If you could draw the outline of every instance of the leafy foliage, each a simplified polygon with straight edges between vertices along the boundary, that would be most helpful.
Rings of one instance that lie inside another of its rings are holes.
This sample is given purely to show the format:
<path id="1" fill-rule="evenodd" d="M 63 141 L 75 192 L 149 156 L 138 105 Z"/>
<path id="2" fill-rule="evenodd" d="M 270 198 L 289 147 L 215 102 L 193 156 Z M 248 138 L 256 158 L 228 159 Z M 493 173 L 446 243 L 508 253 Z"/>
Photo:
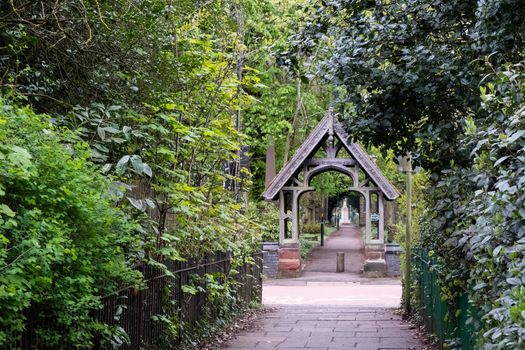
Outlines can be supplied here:
<path id="1" fill-rule="evenodd" d="M 493 54 L 490 59 L 495 65 L 519 57 L 524 38 L 523 22 L 524 10 L 519 1 L 492 1 L 488 2 L 460 1 L 359 1 L 338 0 L 327 2 L 319 2 L 315 13 L 296 39 L 297 47 L 292 57 L 317 50 L 327 50 L 326 58 L 319 64 L 318 74 L 331 84 L 341 87 L 338 98 L 352 134 L 364 141 L 378 145 L 383 144 L 398 151 L 408 149 L 422 154 L 421 161 L 428 169 L 446 166 L 450 159 L 467 161 L 468 155 L 458 151 L 458 135 L 462 134 L 462 118 L 478 107 L 480 101 L 477 91 L 478 82 L 490 71 L 483 63 L 484 57 Z"/>
<path id="2" fill-rule="evenodd" d="M 294 0 L 285 2 L 269 0 L 248 2 L 246 29 L 246 44 L 250 50 L 246 53 L 247 66 L 257 73 L 258 81 L 250 87 L 245 86 L 246 93 L 255 98 L 258 102 L 247 105 L 243 113 L 243 132 L 249 137 L 246 141 L 252 155 L 250 165 L 253 176 L 252 196 L 257 200 L 264 190 L 265 158 L 267 147 L 273 143 L 276 149 L 276 160 L 277 170 L 283 167 L 285 153 L 290 159 L 295 149 L 324 115 L 330 96 L 330 87 L 323 84 L 315 74 L 315 64 L 317 60 L 300 56 L 295 57 L 294 66 L 284 65 L 283 54 L 290 48 L 290 38 L 302 24 L 307 15 L 311 10 L 308 0 Z"/>
<path id="3" fill-rule="evenodd" d="M 27 320 L 38 326 L 38 332 L 47 345 L 61 345 L 83 346 L 91 344 L 93 334 L 103 332 L 105 326 L 94 319 L 92 311 L 101 307 L 101 297 L 115 291 L 120 284 L 140 285 L 140 274 L 133 270 L 133 262 L 139 260 L 136 233 L 139 227 L 114 205 L 116 198 L 108 193 L 114 185 L 103 176 L 89 160 L 90 150 L 82 143 L 71 143 L 70 132 L 57 130 L 42 116 L 36 115 L 28 108 L 19 108 L 2 100 L 0 107 L 0 240 L 2 244 L 0 248 L 0 345 L 14 339 L 7 339 L 24 330 Z"/>
<path id="4" fill-rule="evenodd" d="M 266 202 L 258 202 L 256 205 L 252 205 L 249 209 L 248 216 L 250 217 L 259 224 L 262 231 L 262 242 L 275 242 L 279 241 L 279 225 L 278 218 L 279 214 L 278 207 L 274 203 Z"/>
<path id="5" fill-rule="evenodd" d="M 478 347 L 486 349 L 520 348 L 524 346 L 523 323 L 523 204 L 523 117 L 523 64 L 513 65 L 506 63 L 523 61 L 524 8 L 519 1 L 357 1 L 337 0 L 319 3 L 310 21 L 296 38 L 296 49 L 290 56 L 302 55 L 318 50 L 326 50 L 326 58 L 318 66 L 318 72 L 330 83 L 343 89 L 335 89 L 341 112 L 346 116 L 349 132 L 364 141 L 400 151 L 411 150 L 432 174 L 425 197 L 425 207 L 415 209 L 423 221 L 418 222 L 421 238 L 420 243 L 436 257 L 441 278 L 440 283 L 444 296 L 453 307 L 449 317 L 453 317 L 458 296 L 466 292 L 482 316 Z"/>
<path id="6" fill-rule="evenodd" d="M 485 349 L 520 348 L 525 342 L 523 330 L 525 326 L 523 292 L 525 267 L 523 263 L 525 232 L 525 219 L 523 187 L 525 176 L 523 169 L 525 140 L 523 95 L 525 91 L 523 65 L 502 67 L 494 75 L 494 82 L 481 87 L 482 106 L 488 117 L 478 119 L 477 124 L 471 119 L 466 122 L 467 134 L 463 142 L 464 147 L 469 150 L 473 164 L 469 167 L 456 167 L 446 172 L 432 192 L 433 205 L 429 208 L 430 220 L 423 232 L 424 243 L 439 257 L 443 272 L 443 281 L 448 299 L 453 300 L 465 289 L 482 314 L 483 337 L 481 342 Z M 456 268 L 461 265 L 468 268 Z"/>
<path id="7" fill-rule="evenodd" d="M 64 130 L 62 138 L 56 142 L 57 152 L 62 152 L 62 145 L 83 145 L 83 160 L 101 180 L 113 185 L 109 189 L 117 197 L 113 203 L 130 215 L 127 221 L 140 248 L 136 256 L 126 256 L 124 263 L 131 265 L 138 258 L 162 270 L 164 259 L 179 260 L 189 256 L 198 262 L 210 252 L 232 251 L 236 265 L 252 250 L 258 249 L 262 228 L 245 211 L 242 195 L 250 187 L 250 177 L 240 165 L 242 136 L 235 118 L 239 110 L 254 102 L 254 98 L 243 91 L 258 88 L 255 70 L 244 69 L 239 57 L 245 48 L 238 18 L 245 8 L 238 2 L 212 1 L 167 1 L 159 0 L 100 2 L 69 0 L 53 3 L 39 1 L 29 3 L 14 1 L 1 5 L 1 29 L 2 51 L 0 83 L 2 91 L 13 98 L 27 100 L 35 111 L 50 113 L 48 129 Z M 110 271 L 99 269 L 95 281 L 110 281 L 120 270 L 116 268 Z M 128 237 L 113 238 L 119 230 L 107 236 L 102 228 L 94 239 L 120 241 Z M 13 314 L 12 318 L 21 332 L 28 322 L 19 314 Z M 161 318 L 166 319 L 182 306 L 169 304 Z M 227 296 L 235 292 L 234 286 L 225 284 L 223 305 L 229 305 Z M 173 320 L 168 328 L 192 332 L 190 328 Z M 82 339 L 88 339 L 93 327 L 86 321 Z M 61 174 L 75 179 L 75 169 L 66 167 Z M 7 204 L 2 207 L 2 215 L 12 215 L 13 208 Z M 79 291 L 78 299 L 91 298 L 91 291 L 87 287 L 85 295 Z M 92 310 L 100 305 L 94 301 L 81 311 Z M 23 198 L 25 193 L 20 186 L 13 193 Z M 38 307 L 29 302 L 12 307 Z M 27 120 L 21 118 L 13 121 L 22 127 Z M 67 313 L 68 309 L 56 305 L 57 312 Z M 66 341 L 55 333 L 53 342 Z M 74 192 L 79 201 L 85 200 L 80 192 Z M 19 146 L 28 148 L 23 144 L 32 139 L 21 139 Z M 79 223 L 85 221 L 82 217 L 70 216 Z M 123 282 L 121 278 L 113 278 L 114 283 Z M 48 270 L 54 274 L 54 264 Z M 45 329 L 36 324 L 37 330 Z"/>

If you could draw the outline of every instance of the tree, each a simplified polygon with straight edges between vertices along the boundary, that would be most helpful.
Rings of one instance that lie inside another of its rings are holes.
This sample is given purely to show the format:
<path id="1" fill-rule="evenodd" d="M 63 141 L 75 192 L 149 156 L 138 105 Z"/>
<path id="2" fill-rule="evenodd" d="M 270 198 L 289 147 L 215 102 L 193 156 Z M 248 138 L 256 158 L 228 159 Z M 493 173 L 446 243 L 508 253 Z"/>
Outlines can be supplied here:
<path id="1" fill-rule="evenodd" d="M 399 151 L 411 150 L 421 153 L 420 161 L 428 168 L 438 169 L 454 159 L 458 162 L 468 161 L 468 156 L 458 150 L 458 137 L 463 131 L 462 127 L 465 117 L 478 110 L 480 101 L 477 87 L 482 78 L 491 71 L 483 60 L 488 59 L 494 65 L 519 58 L 522 54 L 525 11 L 520 1 L 493 1 L 489 2 L 461 1 L 340 1 L 320 2 L 310 22 L 296 38 L 297 45 L 296 52 L 312 52 L 320 47 L 329 52 L 328 58 L 319 65 L 318 74 L 326 78 L 327 82 L 345 89 L 337 97 L 351 133 L 365 142 L 394 148 Z"/>
<path id="2" fill-rule="evenodd" d="M 523 259 L 523 216 L 521 211 L 523 182 L 521 153 L 523 145 L 523 75 L 525 11 L 520 1 L 365 1 L 338 0 L 320 3 L 311 21 L 297 37 L 297 52 L 304 54 L 320 47 L 329 52 L 329 58 L 320 64 L 318 71 L 328 82 L 344 89 L 337 97 L 351 133 L 365 142 L 393 147 L 398 153 L 407 150 L 417 153 L 419 162 L 432 172 L 432 179 L 425 194 L 425 210 L 420 225 L 420 243 L 435 259 L 443 298 L 451 305 L 450 319 L 454 317 L 459 296 L 466 294 L 479 311 L 474 323 L 481 317 L 482 324 L 478 324 L 477 347 L 485 349 L 523 348 L 523 318 L 517 317 L 523 310 Z M 449 339 L 450 344 L 459 344 L 459 339 Z"/>

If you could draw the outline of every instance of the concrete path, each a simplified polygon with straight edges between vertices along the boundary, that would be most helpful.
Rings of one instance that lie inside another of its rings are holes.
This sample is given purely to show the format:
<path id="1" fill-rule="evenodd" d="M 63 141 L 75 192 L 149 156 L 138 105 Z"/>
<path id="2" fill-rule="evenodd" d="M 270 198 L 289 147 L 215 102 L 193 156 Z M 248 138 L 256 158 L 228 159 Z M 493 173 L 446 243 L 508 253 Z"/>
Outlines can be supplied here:
<path id="1" fill-rule="evenodd" d="M 291 305 L 344 306 L 380 308 L 399 308 L 402 290 L 400 284 L 370 285 L 362 285 L 358 284 L 352 285 L 333 283 L 332 284 L 320 283 L 316 284 L 312 283 L 305 286 L 277 286 L 265 285 L 263 288 L 263 304 L 269 306 L 286 306 Z"/>
<path id="2" fill-rule="evenodd" d="M 364 262 L 363 245 L 359 228 L 354 225 L 348 225 L 331 235 L 325 242 L 325 246 L 316 248 L 310 256 L 300 278 L 266 280 L 263 286 L 263 304 L 272 308 L 258 320 L 252 330 L 239 334 L 226 349 L 273 349 L 288 350 L 301 348 L 314 350 L 345 349 L 371 350 L 392 349 L 423 349 L 422 343 L 415 337 L 410 325 L 402 321 L 395 311 L 400 305 L 402 291 L 399 279 L 390 278 L 372 279 L 362 277 L 360 273 Z M 335 273 L 335 254 L 339 251 L 345 251 L 345 273 Z"/>
<path id="3" fill-rule="evenodd" d="M 307 276 L 312 272 L 336 272 L 336 256 L 337 252 L 345 252 L 345 273 L 360 274 L 363 267 L 364 259 L 364 244 L 359 226 L 352 224 L 341 226 L 339 230 L 331 234 L 325 241 L 324 247 L 318 246 L 312 251 L 307 260 L 303 270 L 303 276 Z"/>

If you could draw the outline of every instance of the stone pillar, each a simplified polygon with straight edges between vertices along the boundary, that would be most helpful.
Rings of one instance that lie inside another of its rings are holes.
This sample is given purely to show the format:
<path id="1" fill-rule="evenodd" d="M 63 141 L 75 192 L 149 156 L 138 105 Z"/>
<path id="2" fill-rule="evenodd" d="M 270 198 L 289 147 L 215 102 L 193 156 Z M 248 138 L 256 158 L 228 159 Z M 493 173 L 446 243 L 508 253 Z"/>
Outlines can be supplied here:
<path id="1" fill-rule="evenodd" d="M 366 243 L 370 242 L 371 238 L 371 220 L 370 213 L 371 209 L 370 200 L 370 192 L 367 190 L 364 191 L 365 203 L 365 243 Z"/>
<path id="2" fill-rule="evenodd" d="M 286 197 L 283 191 L 280 191 L 279 196 L 279 244 L 283 244 L 286 238 L 287 226 L 287 222 L 286 224 L 287 219 L 290 219 L 290 215 L 286 211 Z"/>
<path id="3" fill-rule="evenodd" d="M 384 217 L 385 213 L 384 206 L 384 197 L 382 192 L 378 192 L 378 212 L 379 216 L 378 229 L 378 236 L 379 240 L 381 243 L 385 243 L 384 224 Z"/>
<path id="4" fill-rule="evenodd" d="M 400 257 L 402 252 L 402 249 L 400 245 L 396 243 L 386 243 L 385 246 L 385 259 L 387 267 L 387 275 L 390 277 L 396 277 L 401 275 Z"/>
<path id="5" fill-rule="evenodd" d="M 384 234 L 384 223 L 383 218 L 384 212 L 382 194 L 378 194 L 378 212 L 380 216 L 378 228 L 379 240 L 371 240 L 370 194 L 367 190 L 367 204 L 366 206 L 367 210 L 366 215 L 367 229 L 365 247 L 365 261 L 363 270 L 366 277 L 385 277 L 387 273 L 387 267 L 385 259 Z"/>
<path id="6" fill-rule="evenodd" d="M 365 258 L 366 258 L 363 269 L 364 275 L 366 277 L 385 277 L 387 273 L 387 267 L 384 254 L 384 244 L 380 243 L 367 243 L 365 246 Z"/>
<path id="7" fill-rule="evenodd" d="M 299 199 L 298 201 L 299 194 L 297 190 L 293 190 L 292 197 L 292 211 L 291 216 L 292 214 L 292 239 L 294 243 L 299 241 Z"/>
<path id="8" fill-rule="evenodd" d="M 300 247 L 298 243 L 288 243 L 280 246 L 279 251 L 278 277 L 281 278 L 299 277 L 300 273 L 301 262 L 300 257 Z"/>
<path id="9" fill-rule="evenodd" d="M 365 226 L 366 224 L 366 201 L 364 195 L 360 196 L 359 197 L 359 226 Z"/>

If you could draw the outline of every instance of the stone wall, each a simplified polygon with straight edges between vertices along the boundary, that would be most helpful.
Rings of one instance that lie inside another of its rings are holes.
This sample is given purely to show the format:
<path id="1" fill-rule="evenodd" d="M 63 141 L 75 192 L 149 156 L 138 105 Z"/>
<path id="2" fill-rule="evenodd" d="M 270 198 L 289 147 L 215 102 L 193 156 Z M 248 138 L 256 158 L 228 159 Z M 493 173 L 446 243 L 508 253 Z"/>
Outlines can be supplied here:
<path id="1" fill-rule="evenodd" d="M 278 273 L 279 255 L 279 242 L 263 242 L 263 271 L 264 275 L 268 278 L 277 278 Z"/>

